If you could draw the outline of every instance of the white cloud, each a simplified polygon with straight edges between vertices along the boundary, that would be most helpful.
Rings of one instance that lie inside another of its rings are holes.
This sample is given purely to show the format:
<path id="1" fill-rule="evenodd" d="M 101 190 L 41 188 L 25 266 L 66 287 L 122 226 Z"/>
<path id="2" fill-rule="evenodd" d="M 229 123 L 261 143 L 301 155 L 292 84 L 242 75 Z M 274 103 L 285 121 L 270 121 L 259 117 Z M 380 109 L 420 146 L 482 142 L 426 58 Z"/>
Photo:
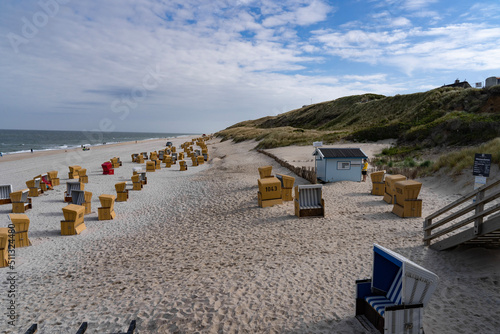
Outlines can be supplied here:
<path id="1" fill-rule="evenodd" d="M 310 25 L 319 22 L 324 21 L 329 13 L 334 9 L 323 2 L 322 1 L 314 0 L 306 6 L 298 7 L 292 9 L 292 10 L 281 13 L 267 18 L 263 21 L 263 25 L 267 27 L 272 27 L 284 25 L 289 24 L 303 26 Z"/>

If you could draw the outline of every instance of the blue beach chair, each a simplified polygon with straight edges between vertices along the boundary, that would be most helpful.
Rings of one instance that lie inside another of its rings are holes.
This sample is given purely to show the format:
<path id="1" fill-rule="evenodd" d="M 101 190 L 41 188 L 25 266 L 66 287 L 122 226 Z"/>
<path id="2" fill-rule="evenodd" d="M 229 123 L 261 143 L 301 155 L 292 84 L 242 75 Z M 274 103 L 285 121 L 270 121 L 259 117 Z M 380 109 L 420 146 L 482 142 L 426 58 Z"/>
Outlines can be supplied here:
<path id="1" fill-rule="evenodd" d="M 423 314 L 423 309 L 427 304 L 437 286 L 438 276 L 397 253 L 374 243 L 373 273 L 371 279 L 361 280 L 356 280 L 356 316 L 362 323 L 364 320 L 363 316 L 373 324 L 381 333 L 388 334 L 402 333 L 409 334 L 423 334 L 422 318 Z"/>

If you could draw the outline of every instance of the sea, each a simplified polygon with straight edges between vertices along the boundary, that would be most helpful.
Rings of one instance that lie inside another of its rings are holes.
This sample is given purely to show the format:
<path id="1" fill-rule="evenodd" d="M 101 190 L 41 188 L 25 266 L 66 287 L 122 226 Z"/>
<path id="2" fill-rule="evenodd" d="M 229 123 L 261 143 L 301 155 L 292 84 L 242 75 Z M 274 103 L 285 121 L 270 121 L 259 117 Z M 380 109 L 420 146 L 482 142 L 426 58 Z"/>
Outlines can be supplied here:
<path id="1" fill-rule="evenodd" d="M 188 133 L 153 133 L 131 132 L 103 132 L 81 131 L 64 131 L 42 130 L 4 130 L 0 129 L 0 151 L 3 154 L 12 154 L 30 152 L 54 150 L 77 148 L 82 146 L 89 147 L 116 143 L 156 139 L 161 139 L 181 137 L 193 135 Z"/>

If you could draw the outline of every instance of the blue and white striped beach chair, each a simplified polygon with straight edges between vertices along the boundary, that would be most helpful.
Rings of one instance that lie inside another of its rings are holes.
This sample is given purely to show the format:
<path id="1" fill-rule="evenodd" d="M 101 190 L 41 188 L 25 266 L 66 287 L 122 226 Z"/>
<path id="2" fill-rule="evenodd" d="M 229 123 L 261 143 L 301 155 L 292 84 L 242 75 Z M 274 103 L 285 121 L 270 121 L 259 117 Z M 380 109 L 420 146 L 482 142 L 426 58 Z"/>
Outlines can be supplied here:
<path id="1" fill-rule="evenodd" d="M 7 204 L 11 203 L 10 195 L 13 191 L 12 185 L 8 184 L 10 185 L 0 185 L 0 204 Z"/>
<path id="2" fill-rule="evenodd" d="M 373 275 L 371 279 L 356 281 L 356 317 L 365 316 L 381 333 L 388 334 L 400 333 L 411 334 L 423 334 L 423 326 L 422 321 L 423 309 L 427 304 L 437 286 L 438 276 L 397 253 L 374 243 Z"/>

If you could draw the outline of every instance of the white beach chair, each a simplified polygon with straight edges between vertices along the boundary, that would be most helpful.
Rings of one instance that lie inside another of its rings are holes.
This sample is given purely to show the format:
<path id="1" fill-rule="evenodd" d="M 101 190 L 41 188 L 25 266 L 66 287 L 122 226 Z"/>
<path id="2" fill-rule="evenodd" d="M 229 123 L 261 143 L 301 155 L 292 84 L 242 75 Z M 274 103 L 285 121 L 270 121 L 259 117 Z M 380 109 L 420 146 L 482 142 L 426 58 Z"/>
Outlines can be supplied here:
<path id="1" fill-rule="evenodd" d="M 294 198 L 295 215 L 298 217 L 324 217 L 325 211 L 324 205 L 324 201 L 322 197 L 322 185 L 318 184 L 314 184 L 310 185 L 297 185 L 295 188 L 295 200 Z"/>
<path id="2" fill-rule="evenodd" d="M 364 315 L 381 333 L 388 334 L 404 333 L 409 334 L 423 334 L 422 316 L 424 307 L 426 306 L 437 286 L 438 276 L 397 253 L 374 243 L 373 273 L 371 279 L 361 280 L 356 280 L 356 314 L 358 318 Z"/>
<path id="3" fill-rule="evenodd" d="M 8 204 L 11 203 L 10 194 L 11 194 L 13 190 L 12 185 L 0 185 L 0 205 L 4 204 Z"/>

